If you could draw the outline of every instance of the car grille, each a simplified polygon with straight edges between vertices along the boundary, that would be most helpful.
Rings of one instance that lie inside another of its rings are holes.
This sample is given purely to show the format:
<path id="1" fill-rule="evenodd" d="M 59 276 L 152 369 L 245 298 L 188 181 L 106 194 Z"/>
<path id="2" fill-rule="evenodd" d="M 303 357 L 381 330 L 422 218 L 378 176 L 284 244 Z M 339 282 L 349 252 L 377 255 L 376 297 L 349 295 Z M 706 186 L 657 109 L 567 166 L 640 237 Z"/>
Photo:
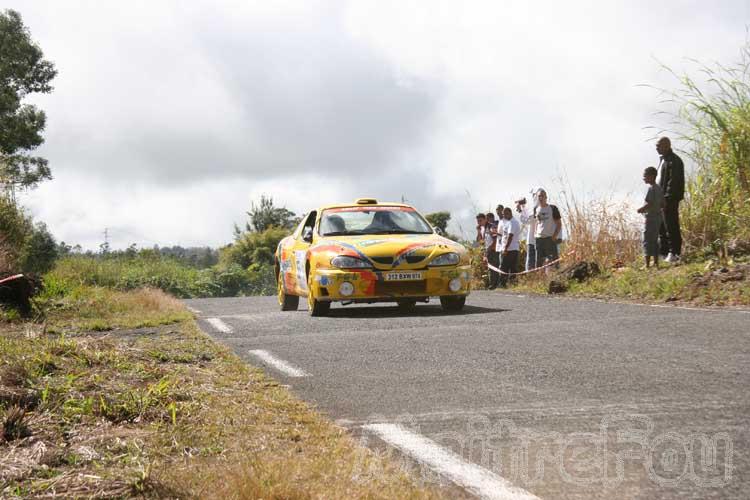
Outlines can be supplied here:
<path id="1" fill-rule="evenodd" d="M 426 292 L 426 280 L 422 280 L 418 281 L 406 281 L 400 282 L 378 281 L 375 286 L 375 294 L 378 296 L 387 296 L 403 294 L 422 294 Z"/>
<path id="2" fill-rule="evenodd" d="M 372 260 L 377 263 L 387 265 L 392 264 L 394 258 L 390 257 L 372 257 Z"/>
<path id="3" fill-rule="evenodd" d="M 373 261 L 379 264 L 387 265 L 391 265 L 394 261 L 393 257 L 370 257 Z M 424 260 L 426 256 L 420 255 L 410 255 L 405 257 L 405 261 L 410 264 L 415 264 L 420 262 Z"/>

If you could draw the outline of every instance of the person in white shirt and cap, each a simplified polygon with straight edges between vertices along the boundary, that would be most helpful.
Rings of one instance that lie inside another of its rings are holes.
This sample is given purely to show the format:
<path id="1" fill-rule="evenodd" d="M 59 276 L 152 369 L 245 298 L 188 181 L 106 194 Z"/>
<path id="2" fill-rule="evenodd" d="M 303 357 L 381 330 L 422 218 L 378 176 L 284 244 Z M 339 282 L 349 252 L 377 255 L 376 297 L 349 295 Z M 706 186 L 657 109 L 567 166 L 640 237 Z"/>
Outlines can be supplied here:
<path id="1" fill-rule="evenodd" d="M 527 248 L 525 266 L 525 270 L 529 271 L 536 268 L 536 254 L 535 243 L 536 221 L 532 211 L 536 208 L 538 201 L 538 193 L 545 190 L 541 187 L 536 187 L 529 192 L 532 196 L 533 204 L 531 214 L 527 208 L 527 203 L 526 198 L 516 201 L 516 210 L 519 214 L 519 219 L 522 224 L 527 226 L 526 237 Z"/>

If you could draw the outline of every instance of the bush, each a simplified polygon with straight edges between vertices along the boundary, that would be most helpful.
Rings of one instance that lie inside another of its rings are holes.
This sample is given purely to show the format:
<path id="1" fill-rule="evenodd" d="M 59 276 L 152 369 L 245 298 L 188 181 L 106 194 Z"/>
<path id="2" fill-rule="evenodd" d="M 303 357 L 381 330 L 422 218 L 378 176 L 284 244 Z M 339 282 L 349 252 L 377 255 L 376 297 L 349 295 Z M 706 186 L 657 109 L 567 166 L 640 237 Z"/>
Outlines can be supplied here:
<path id="1" fill-rule="evenodd" d="M 17 271 L 27 273 L 45 273 L 52 268 L 58 255 L 57 243 L 45 224 L 41 222 L 34 224 L 31 218 L 16 203 L 0 194 L 0 272 Z"/>
<path id="2" fill-rule="evenodd" d="M 226 267 L 232 264 L 237 264 L 243 268 L 247 268 L 252 264 L 273 264 L 273 256 L 280 241 L 291 233 L 288 229 L 272 227 L 261 232 L 244 232 L 239 235 L 234 243 L 220 250 L 220 255 L 219 266 Z"/>
<path id="3" fill-rule="evenodd" d="M 224 266 L 216 266 L 206 269 L 196 269 L 174 258 L 163 257 L 153 251 L 142 251 L 135 256 L 71 255 L 59 259 L 54 269 L 46 275 L 44 280 L 47 295 L 65 296 L 80 286 L 98 286 L 122 291 L 143 288 L 156 288 L 180 298 L 215 297 L 270 294 L 275 293 L 275 278 L 271 264 L 253 264 L 248 270 L 234 263 Z"/>
<path id="4" fill-rule="evenodd" d="M 42 274 L 52 269 L 57 258 L 58 254 L 57 244 L 54 238 L 44 223 L 39 222 L 35 224 L 24 246 L 21 267 L 22 272 Z"/>

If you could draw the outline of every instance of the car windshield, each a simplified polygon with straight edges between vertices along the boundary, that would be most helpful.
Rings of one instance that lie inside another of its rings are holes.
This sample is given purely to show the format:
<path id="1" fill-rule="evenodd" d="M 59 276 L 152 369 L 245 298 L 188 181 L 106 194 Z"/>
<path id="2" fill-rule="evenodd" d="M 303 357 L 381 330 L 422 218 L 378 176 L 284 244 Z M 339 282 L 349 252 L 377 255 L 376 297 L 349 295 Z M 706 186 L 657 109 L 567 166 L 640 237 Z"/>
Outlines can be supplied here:
<path id="1" fill-rule="evenodd" d="M 319 234 L 324 236 L 374 234 L 433 234 L 432 230 L 428 223 L 411 207 L 388 207 L 384 206 L 366 207 L 358 206 L 329 209 L 324 211 L 321 218 Z"/>

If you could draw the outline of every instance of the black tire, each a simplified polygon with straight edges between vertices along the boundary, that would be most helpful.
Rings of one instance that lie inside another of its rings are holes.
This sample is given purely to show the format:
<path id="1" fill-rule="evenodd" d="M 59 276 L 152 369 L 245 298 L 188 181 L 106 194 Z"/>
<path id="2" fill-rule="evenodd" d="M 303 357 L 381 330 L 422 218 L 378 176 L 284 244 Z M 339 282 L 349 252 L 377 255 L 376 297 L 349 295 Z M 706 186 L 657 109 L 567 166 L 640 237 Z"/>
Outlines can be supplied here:
<path id="1" fill-rule="evenodd" d="M 466 296 L 441 296 L 440 300 L 443 311 L 448 312 L 460 312 L 463 308 L 465 304 L 466 300 Z"/>
<path id="2" fill-rule="evenodd" d="M 299 304 L 299 296 L 287 295 L 285 294 L 283 300 L 280 304 L 281 311 L 297 311 Z"/>
<path id="3" fill-rule="evenodd" d="M 321 316 L 326 316 L 330 310 L 331 302 L 324 302 L 313 299 L 310 301 L 308 301 L 309 311 L 310 316 L 318 317 Z"/>
<path id="4" fill-rule="evenodd" d="M 416 307 L 416 303 L 417 303 L 416 299 L 397 299 L 397 304 L 399 311 L 406 312 L 412 312 Z"/>
<path id="5" fill-rule="evenodd" d="M 327 315 L 330 309 L 331 305 L 331 301 L 320 301 L 314 298 L 312 291 L 312 281 L 309 277 L 309 262 L 308 264 L 308 299 L 307 297 L 309 315 L 314 317 L 325 316 Z"/>
<path id="6" fill-rule="evenodd" d="M 281 311 L 295 311 L 298 309 L 299 301 L 299 297 L 295 295 L 290 295 L 285 293 L 282 282 L 280 280 L 277 276 L 277 294 L 279 306 Z"/>

